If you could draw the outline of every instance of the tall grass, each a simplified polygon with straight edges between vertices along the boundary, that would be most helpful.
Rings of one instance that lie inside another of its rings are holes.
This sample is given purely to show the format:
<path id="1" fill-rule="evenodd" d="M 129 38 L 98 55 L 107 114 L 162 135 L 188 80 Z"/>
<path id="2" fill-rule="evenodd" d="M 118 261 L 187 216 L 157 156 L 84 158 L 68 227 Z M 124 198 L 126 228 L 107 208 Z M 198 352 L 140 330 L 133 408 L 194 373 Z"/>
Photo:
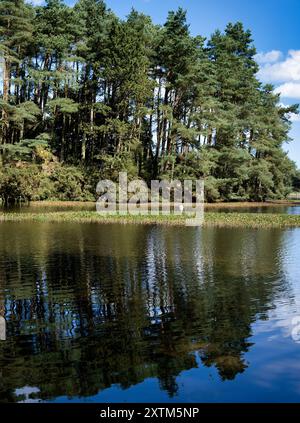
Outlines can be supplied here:
<path id="1" fill-rule="evenodd" d="M 0 213 L 0 222 L 55 222 L 94 223 L 109 224 L 113 223 L 126 224 L 140 224 L 163 225 L 185 226 L 186 216 L 161 216 L 127 216 L 113 215 L 103 216 L 95 212 L 85 211 L 67 211 L 64 212 L 28 213 Z M 206 212 L 203 227 L 221 227 L 260 228 L 287 228 L 300 227 L 300 215 L 273 214 L 257 213 L 234 213 Z"/>

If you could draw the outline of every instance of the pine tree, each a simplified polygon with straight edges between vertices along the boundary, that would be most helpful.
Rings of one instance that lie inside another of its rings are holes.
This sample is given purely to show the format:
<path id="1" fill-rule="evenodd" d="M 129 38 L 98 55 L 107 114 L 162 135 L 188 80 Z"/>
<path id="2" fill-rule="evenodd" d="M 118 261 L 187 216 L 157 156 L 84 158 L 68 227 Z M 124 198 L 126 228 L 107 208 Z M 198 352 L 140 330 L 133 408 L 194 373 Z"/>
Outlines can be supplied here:
<path id="1" fill-rule="evenodd" d="M 25 5 L 23 0 L 6 0 L 0 2 L 0 52 L 2 57 L 3 67 L 3 86 L 1 106 L 2 112 L 2 121 L 1 128 L 0 143 L 5 143 L 9 141 L 10 133 L 10 124 L 8 111 L 12 92 L 17 90 L 15 82 L 12 78 L 13 69 L 18 67 L 23 53 L 31 39 L 31 34 L 32 30 L 31 21 L 32 16 L 30 8 Z"/>
<path id="2" fill-rule="evenodd" d="M 237 199 L 260 200 L 286 197 L 297 177 L 296 166 L 287 156 L 283 148 L 289 137 L 291 113 L 298 113 L 298 106 L 282 107 L 272 85 L 263 86 L 257 78 L 258 67 L 251 32 L 238 23 L 229 23 L 224 31 L 216 31 L 207 42 L 202 36 L 191 36 L 185 10 L 170 11 L 164 26 L 154 25 L 151 18 L 133 10 L 125 20 L 119 19 L 102 0 L 80 0 L 72 7 L 59 0 L 47 0 L 43 6 L 28 6 L 21 0 L 0 0 L 0 61 L 3 68 L 3 83 L 1 99 L 0 152 L 4 166 L 13 166 L 16 161 L 24 161 L 27 166 L 33 165 L 36 174 L 36 164 L 52 163 L 56 176 L 46 176 L 49 180 L 53 178 L 64 186 L 71 180 L 68 173 L 71 168 L 82 182 L 82 172 L 98 177 L 116 178 L 119 171 L 127 171 L 130 177 L 142 177 L 149 182 L 152 178 L 193 179 L 205 178 L 205 193 L 208 201 Z M 67 198 L 79 198 L 80 194 L 76 188 L 74 193 L 68 190 Z M 47 199 L 47 188 L 42 196 Z"/>

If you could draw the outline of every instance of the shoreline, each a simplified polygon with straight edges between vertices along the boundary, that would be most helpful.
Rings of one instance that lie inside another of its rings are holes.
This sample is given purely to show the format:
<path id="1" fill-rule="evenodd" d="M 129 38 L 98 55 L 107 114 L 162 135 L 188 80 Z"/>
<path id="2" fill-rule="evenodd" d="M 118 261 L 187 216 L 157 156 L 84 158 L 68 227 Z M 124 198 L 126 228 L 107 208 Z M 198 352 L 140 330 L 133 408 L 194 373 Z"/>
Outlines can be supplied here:
<path id="1" fill-rule="evenodd" d="M 300 205 L 300 200 L 290 199 L 291 200 L 272 200 L 264 202 L 250 202 L 244 201 L 230 202 L 226 202 L 204 203 L 205 209 L 216 209 L 223 208 L 225 209 L 230 208 L 234 209 L 243 208 L 259 208 L 278 207 L 295 206 Z M 95 207 L 97 201 L 70 201 L 45 200 L 43 201 L 31 201 L 28 203 L 24 203 L 13 205 L 11 206 L 15 208 L 20 207 L 61 207 L 75 207 Z M 0 213 L 3 205 L 0 199 Z M 146 203 L 141 206 L 148 207 L 150 203 L 146 205 Z M 174 205 L 170 202 L 170 206 Z"/>
<path id="2" fill-rule="evenodd" d="M 104 216 L 100 215 L 96 212 L 77 211 L 77 212 L 71 211 L 63 212 L 29 213 L 0 213 L 0 223 L 9 222 L 15 222 L 66 223 L 87 223 L 110 224 L 130 224 L 168 226 L 177 226 L 186 227 L 186 216 L 176 216 L 172 215 L 168 216 L 129 216 L 112 215 Z M 200 227 L 237 228 L 270 229 L 275 228 L 300 228 L 300 215 L 275 214 L 259 213 L 224 213 L 220 212 L 216 213 L 211 212 L 207 212 L 203 223 Z"/>
<path id="3" fill-rule="evenodd" d="M 209 209 L 212 208 L 225 208 L 254 207 L 268 207 L 281 206 L 296 205 L 300 205 L 300 200 L 289 199 L 291 200 L 275 200 L 263 202 L 249 202 L 245 201 L 235 202 L 224 202 L 208 203 L 204 203 L 204 206 Z M 90 201 L 52 201 L 47 200 L 43 201 L 31 201 L 28 206 L 54 206 L 52 207 L 59 206 L 86 206 L 84 205 L 91 206 L 95 206 L 96 202 Z M 171 206 L 174 203 L 170 203 Z M 143 204 L 144 206 L 147 204 Z"/>

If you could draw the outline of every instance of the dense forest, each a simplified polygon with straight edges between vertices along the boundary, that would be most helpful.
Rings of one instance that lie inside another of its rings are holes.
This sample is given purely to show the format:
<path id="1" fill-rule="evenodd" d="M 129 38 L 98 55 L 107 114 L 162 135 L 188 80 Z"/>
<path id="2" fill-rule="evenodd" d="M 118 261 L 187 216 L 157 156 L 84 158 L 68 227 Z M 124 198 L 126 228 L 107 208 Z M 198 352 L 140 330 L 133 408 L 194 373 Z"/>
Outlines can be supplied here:
<path id="1" fill-rule="evenodd" d="M 191 35 L 185 11 L 181 9 L 170 12 L 164 25 L 155 25 L 149 17 L 133 10 L 126 20 L 121 20 L 100 0 L 79 0 L 74 7 L 67 6 L 60 0 L 47 0 L 44 6 L 25 5 L 24 0 L 0 0 L 0 59 L 2 68 L 0 106 L 0 195 L 4 201 L 23 199 L 94 200 L 98 178 L 117 179 L 118 171 L 127 171 L 130 178 L 142 178 L 148 182 L 152 179 L 205 179 L 206 200 L 210 201 L 240 199 L 261 201 L 266 199 L 283 198 L 289 193 L 298 170 L 282 148 L 289 139 L 290 113 L 298 113 L 298 106 L 284 107 L 271 85 L 263 85 L 257 78 L 258 66 L 255 60 L 256 51 L 250 31 L 245 29 L 241 23 L 229 23 L 223 32 L 218 30 L 208 39 Z"/>

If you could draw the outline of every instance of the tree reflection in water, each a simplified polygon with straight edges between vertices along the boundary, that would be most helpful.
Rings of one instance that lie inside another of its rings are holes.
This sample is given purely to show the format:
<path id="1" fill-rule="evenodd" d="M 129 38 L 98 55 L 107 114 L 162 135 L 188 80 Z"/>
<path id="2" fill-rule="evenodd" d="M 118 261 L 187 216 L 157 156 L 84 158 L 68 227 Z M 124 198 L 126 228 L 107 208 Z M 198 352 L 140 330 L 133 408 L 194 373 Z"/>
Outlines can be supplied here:
<path id="1" fill-rule="evenodd" d="M 115 384 L 125 389 L 150 377 L 158 378 L 161 388 L 173 397 L 179 390 L 175 379 L 182 371 L 202 365 L 216 367 L 222 380 L 233 380 L 237 374 L 245 372 L 249 365 L 243 356 L 251 346 L 251 325 L 259 318 L 263 320 L 274 306 L 274 299 L 278 292 L 289 296 L 289 287 L 283 275 L 280 254 L 282 231 L 255 231 L 183 228 L 168 228 L 133 226 L 118 226 L 35 224 L 34 229 L 27 224 L 9 224 L 2 225 L 0 236 L 0 291 L 1 313 L 7 320 L 7 340 L 0 343 L 0 366 L 3 374 L 0 380 L 0 401 L 17 401 L 16 390 L 27 386 L 39 388 L 31 393 L 45 400 L 64 395 L 71 396 L 91 396 Z"/>

